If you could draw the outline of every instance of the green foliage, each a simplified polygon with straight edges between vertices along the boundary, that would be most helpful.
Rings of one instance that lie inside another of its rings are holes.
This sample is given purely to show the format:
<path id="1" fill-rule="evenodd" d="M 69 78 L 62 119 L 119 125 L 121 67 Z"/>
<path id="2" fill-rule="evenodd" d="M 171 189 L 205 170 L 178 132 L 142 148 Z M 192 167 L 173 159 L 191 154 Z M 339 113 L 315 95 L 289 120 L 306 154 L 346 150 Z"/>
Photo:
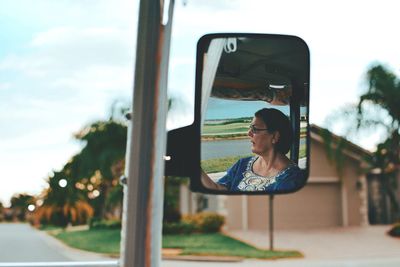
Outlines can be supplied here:
<path id="1" fill-rule="evenodd" d="M 35 199 L 34 196 L 27 194 L 17 194 L 11 198 L 11 208 L 18 208 L 25 209 L 27 208 L 29 204 L 33 204 Z"/>
<path id="2" fill-rule="evenodd" d="M 35 197 L 31 195 L 27 194 L 17 194 L 12 197 L 10 203 L 11 201 L 11 206 L 13 217 L 17 218 L 20 221 L 25 221 L 26 217 L 27 209 L 30 204 L 34 204 L 35 202 Z"/>
<path id="3" fill-rule="evenodd" d="M 175 234 L 190 234 L 197 231 L 197 228 L 195 224 L 193 223 L 182 221 L 178 221 L 180 222 L 167 222 L 163 223 L 163 226 L 162 233 L 166 235 Z"/>
<path id="4" fill-rule="evenodd" d="M 364 94 L 360 96 L 358 107 L 359 116 L 359 126 L 362 126 L 363 122 L 363 112 L 362 107 L 364 103 L 370 103 L 374 105 L 378 106 L 387 111 L 388 115 L 392 118 L 390 125 L 391 129 L 398 131 L 399 127 L 400 117 L 400 105 L 397 103 L 400 98 L 400 81 L 392 71 L 382 65 L 378 64 L 369 69 L 367 73 L 367 80 L 369 84 L 368 90 Z"/>
<path id="5" fill-rule="evenodd" d="M 48 178 L 48 182 L 49 186 L 45 193 L 42 206 L 38 207 L 34 214 L 36 223 L 57 225 L 58 226 L 65 227 L 70 223 L 74 225 L 79 224 L 85 224 L 93 215 L 93 209 L 86 200 L 85 196 L 81 190 L 77 190 L 76 186 L 77 178 L 71 175 L 70 167 L 72 163 L 71 161 L 60 171 L 56 172 Z M 60 181 L 64 181 L 66 183 L 64 187 L 60 186 Z"/>
<path id="6" fill-rule="evenodd" d="M 224 216 L 215 213 L 209 212 L 203 212 L 192 215 L 187 215 L 183 216 L 182 220 L 178 222 L 163 222 L 163 234 L 178 234 L 201 233 L 212 233 L 219 232 L 225 221 Z"/>
<path id="7" fill-rule="evenodd" d="M 39 225 L 38 229 L 44 231 L 55 232 L 64 230 L 58 226 L 50 224 L 42 224 L 40 225 Z"/>
<path id="8" fill-rule="evenodd" d="M 125 155 L 127 136 L 127 127 L 119 122 L 111 121 L 99 121 L 89 125 L 76 134 L 75 137 L 79 140 L 85 143 L 85 145 L 79 154 L 80 158 L 80 169 L 79 173 L 81 177 L 89 177 L 99 170 L 105 179 L 113 179 L 112 170 L 112 165 L 116 163 L 118 160 L 123 159 Z"/>
<path id="9" fill-rule="evenodd" d="M 89 225 L 90 227 L 90 229 L 121 229 L 121 221 L 119 220 L 105 220 L 96 218 L 91 220 Z"/>
<path id="10" fill-rule="evenodd" d="M 210 173 L 221 172 L 225 171 L 241 158 L 246 157 L 252 155 L 242 155 L 240 156 L 236 156 L 220 158 L 206 160 L 202 160 L 201 162 L 201 166 L 202 168 L 206 173 Z"/>
<path id="11" fill-rule="evenodd" d="M 74 136 L 85 144 L 81 151 L 77 156 L 76 164 L 73 166 L 74 176 L 81 180 L 85 179 L 89 179 L 97 174 L 101 180 L 98 186 L 99 196 L 92 197 L 90 201 L 94 208 L 96 216 L 106 217 L 107 212 L 117 205 L 122 205 L 122 187 L 118 185 L 119 178 L 122 174 L 124 169 L 124 162 L 127 139 L 127 126 L 117 121 L 110 120 L 108 121 L 100 121 L 90 124 Z"/>
<path id="12" fill-rule="evenodd" d="M 65 228 L 68 224 L 69 223 L 68 216 L 67 216 L 63 213 L 61 209 L 58 209 L 51 212 L 50 218 L 42 217 L 41 218 L 40 222 L 42 223 L 49 224 L 60 227 Z"/>
<path id="13" fill-rule="evenodd" d="M 192 215 L 187 215 L 183 217 L 182 221 L 186 223 L 192 224 L 195 226 L 195 230 L 198 232 L 205 233 L 213 233 L 218 232 L 222 229 L 221 228 L 225 222 L 225 220 L 224 216 L 211 212 L 203 212 Z"/>
<path id="14" fill-rule="evenodd" d="M 4 215 L 3 213 L 4 211 L 4 207 L 1 201 L 0 202 L 0 221 L 1 223 L 4 219 Z"/>
<path id="15" fill-rule="evenodd" d="M 203 140 L 201 141 L 214 141 L 218 140 L 237 139 L 242 139 L 247 138 L 247 132 L 245 133 L 232 133 L 216 134 L 202 135 L 201 139 Z"/>
<path id="16" fill-rule="evenodd" d="M 170 176 L 171 177 L 165 177 L 164 186 L 163 219 L 163 223 L 177 223 L 181 220 L 181 216 L 179 208 L 180 183 L 184 182 L 183 178 Z"/>
<path id="17" fill-rule="evenodd" d="M 45 193 L 44 204 L 37 212 L 39 221 L 63 226 L 69 223 L 76 224 L 83 223 L 92 216 L 93 210 L 89 203 L 94 207 L 97 214 L 104 214 L 106 208 L 106 201 L 108 201 L 108 207 L 111 208 L 115 205 L 122 202 L 122 187 L 118 185 L 117 181 L 121 170 L 124 166 L 123 161 L 125 151 L 126 139 L 126 127 L 119 123 L 107 121 L 108 122 L 98 122 L 84 128 L 76 137 L 80 140 L 84 140 L 86 144 L 82 151 L 74 156 L 60 171 L 55 172 L 48 180 L 49 188 Z M 62 188 L 59 184 L 61 180 L 66 180 L 66 186 Z M 111 176 L 105 177 L 103 173 Z"/>
<path id="18" fill-rule="evenodd" d="M 207 120 L 204 125 L 206 126 L 221 125 L 226 125 L 236 123 L 246 123 L 248 129 L 248 127 L 251 122 L 253 118 L 254 117 L 242 117 L 240 118 L 230 119 L 212 120 Z"/>
<path id="19" fill-rule="evenodd" d="M 347 126 L 347 131 L 346 136 L 356 133 L 359 134 L 363 132 L 365 137 L 367 131 L 374 133 L 383 130 L 385 141 L 378 145 L 378 150 L 373 155 L 372 159 L 365 160 L 371 164 L 370 168 L 364 171 L 368 172 L 372 169 L 379 170 L 383 179 L 393 180 L 387 183 L 383 183 L 385 188 L 383 191 L 389 197 L 393 211 L 393 218 L 400 219 L 400 206 L 396 197 L 396 187 L 395 178 L 400 171 L 400 135 L 399 131 L 400 127 L 400 107 L 399 103 L 400 95 L 400 79 L 388 68 L 380 64 L 375 64 L 368 69 L 366 76 L 367 88 L 360 97 L 357 106 L 352 106 L 342 107 L 340 112 L 336 115 L 342 123 L 342 126 Z M 332 126 L 332 118 L 330 123 Z"/>
<path id="20" fill-rule="evenodd" d="M 396 237 L 400 237 L 400 223 L 396 223 L 398 224 L 393 225 L 391 229 L 389 230 L 388 234 L 391 236 Z"/>
<path id="21" fill-rule="evenodd" d="M 333 135 L 332 133 L 325 129 L 321 129 L 321 130 L 320 134 L 324 141 L 325 150 L 328 160 L 332 163 L 333 163 L 336 168 L 339 177 L 341 178 L 343 177 L 344 163 L 345 158 L 344 155 L 344 151 L 346 148 L 346 140 L 343 138 L 338 137 Z"/>

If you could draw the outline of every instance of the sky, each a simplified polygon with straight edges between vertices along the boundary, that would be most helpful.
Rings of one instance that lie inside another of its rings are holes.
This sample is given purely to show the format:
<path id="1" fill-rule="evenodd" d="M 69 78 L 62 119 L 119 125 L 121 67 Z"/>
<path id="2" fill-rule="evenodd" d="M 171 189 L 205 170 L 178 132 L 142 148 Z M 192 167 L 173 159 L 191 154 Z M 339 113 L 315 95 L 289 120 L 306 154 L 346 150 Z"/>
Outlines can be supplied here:
<path id="1" fill-rule="evenodd" d="M 113 1 L 97 0 L 56 1 L 48 0 L 24 1 L 0 1 L 0 201 L 6 204 L 14 193 L 38 194 L 46 187 L 45 179 L 52 171 L 60 169 L 83 145 L 73 139 L 73 134 L 86 125 L 94 121 L 108 118 L 113 101 L 131 101 L 138 15 L 138 1 L 117 0 Z M 178 114 L 191 113 L 194 100 L 196 42 L 205 33 L 230 32 L 278 33 L 299 36 L 308 44 L 311 56 L 310 99 L 310 122 L 326 127 L 326 118 L 339 110 L 346 104 L 356 103 L 360 94 L 366 89 L 365 72 L 372 64 L 379 62 L 386 65 L 400 77 L 400 37 L 398 33 L 398 1 L 355 1 L 337 0 L 333 1 L 257 0 L 188 0 L 184 1 L 176 0 L 174 13 L 168 88 L 170 97 L 179 97 L 185 111 Z M 372 151 L 381 137 L 378 131 L 353 141 Z M 191 121 L 182 118 L 182 125 Z"/>

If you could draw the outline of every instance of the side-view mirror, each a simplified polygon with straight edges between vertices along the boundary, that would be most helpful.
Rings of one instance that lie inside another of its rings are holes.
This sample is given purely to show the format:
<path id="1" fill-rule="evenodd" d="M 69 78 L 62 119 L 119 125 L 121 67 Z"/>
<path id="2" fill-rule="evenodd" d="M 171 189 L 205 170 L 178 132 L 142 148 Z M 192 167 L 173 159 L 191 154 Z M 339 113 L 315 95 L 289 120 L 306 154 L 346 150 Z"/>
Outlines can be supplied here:
<path id="1" fill-rule="evenodd" d="M 309 51 L 305 41 L 295 36 L 259 34 L 211 34 L 204 36 L 199 40 L 197 50 L 195 116 L 194 123 L 190 126 L 172 131 L 168 135 L 167 155 L 171 155 L 171 160 L 166 162 L 166 175 L 190 176 L 191 181 L 191 191 L 216 194 L 282 194 L 296 192 L 305 185 L 309 174 Z"/>

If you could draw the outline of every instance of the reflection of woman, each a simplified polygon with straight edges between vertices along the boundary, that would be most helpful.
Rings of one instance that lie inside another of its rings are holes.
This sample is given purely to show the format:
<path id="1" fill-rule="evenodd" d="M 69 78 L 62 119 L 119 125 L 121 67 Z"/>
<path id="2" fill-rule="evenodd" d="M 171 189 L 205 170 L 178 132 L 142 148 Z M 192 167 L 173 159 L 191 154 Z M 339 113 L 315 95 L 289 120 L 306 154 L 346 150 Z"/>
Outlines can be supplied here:
<path id="1" fill-rule="evenodd" d="M 239 191 L 263 191 L 272 193 L 286 191 L 293 191 L 303 186 L 305 182 L 304 175 L 298 166 L 286 157 L 292 142 L 292 133 L 289 119 L 280 110 L 269 108 L 265 108 L 256 112 L 249 129 L 248 134 L 250 138 L 252 152 L 257 156 L 243 158 L 238 161 L 227 171 L 226 175 L 221 178 L 216 182 L 212 181 L 203 171 L 202 176 L 203 184 L 208 188 L 220 190 Z"/>

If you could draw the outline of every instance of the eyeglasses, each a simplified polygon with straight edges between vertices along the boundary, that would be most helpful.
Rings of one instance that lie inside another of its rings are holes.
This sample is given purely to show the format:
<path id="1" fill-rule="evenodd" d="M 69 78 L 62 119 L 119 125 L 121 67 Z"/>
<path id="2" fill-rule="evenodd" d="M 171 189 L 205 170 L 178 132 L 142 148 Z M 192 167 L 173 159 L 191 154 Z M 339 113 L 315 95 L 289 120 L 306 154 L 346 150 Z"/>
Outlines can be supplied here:
<path id="1" fill-rule="evenodd" d="M 262 131 L 267 131 L 269 130 L 265 128 L 265 129 L 260 128 L 256 128 L 254 125 L 250 125 L 249 128 L 250 132 L 254 134 L 258 133 Z"/>

